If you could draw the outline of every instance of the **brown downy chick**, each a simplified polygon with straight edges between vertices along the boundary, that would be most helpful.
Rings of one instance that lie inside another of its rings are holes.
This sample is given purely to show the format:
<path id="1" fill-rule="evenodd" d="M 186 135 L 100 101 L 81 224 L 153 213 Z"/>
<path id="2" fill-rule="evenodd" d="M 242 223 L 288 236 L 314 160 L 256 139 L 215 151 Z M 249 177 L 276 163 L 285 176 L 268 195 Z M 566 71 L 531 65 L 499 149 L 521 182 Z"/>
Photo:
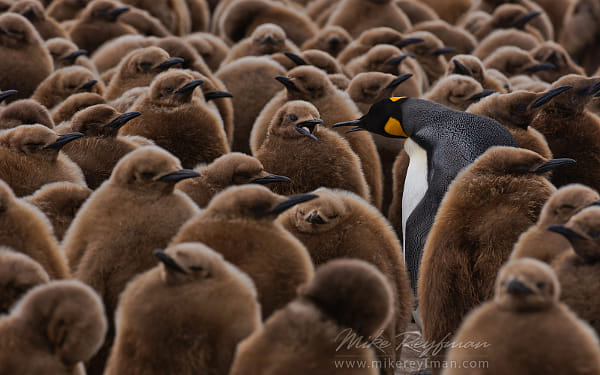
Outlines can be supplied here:
<path id="1" fill-rule="evenodd" d="M 153 16 L 148 12 L 142 9 L 136 8 L 134 7 L 119 16 L 119 21 L 133 27 L 139 34 L 147 36 L 166 37 L 172 35 L 162 23 L 159 19 Z"/>
<path id="2" fill-rule="evenodd" d="M 181 38 L 177 37 L 165 37 L 167 38 L 158 39 L 155 43 L 156 46 L 161 48 L 168 52 L 170 56 L 176 56 L 184 60 L 181 64 L 181 68 L 193 70 L 210 77 L 213 78 L 213 75 L 210 69 L 199 54 L 195 50 L 195 49 Z"/>
<path id="3" fill-rule="evenodd" d="M 309 66 L 300 66 L 289 71 L 286 77 L 280 76 L 275 78 L 287 88 L 274 97 L 265 107 L 255 122 L 251 139 L 251 147 L 255 155 L 266 136 L 269 124 L 275 117 L 276 112 L 288 101 L 297 100 L 303 100 L 312 103 L 316 108 L 326 127 L 330 127 L 336 123 L 346 121 L 360 117 L 360 113 L 352 100 L 343 92 L 335 88 L 324 72 L 315 67 Z M 380 160 L 374 143 L 370 135 L 366 132 L 347 133 L 342 129 L 333 130 L 346 139 L 360 160 L 362 170 L 369 187 L 373 204 L 377 207 L 381 207 L 382 197 L 382 174 Z M 353 190 L 363 197 L 366 195 Z"/>
<path id="4" fill-rule="evenodd" d="M 495 79 L 493 75 L 487 73 L 487 71 L 484 67 L 482 62 L 476 57 L 472 55 L 456 55 L 448 63 L 447 75 L 452 74 L 460 74 L 470 76 L 476 80 L 486 89 L 494 90 L 500 93 L 504 93 L 508 92 L 508 88 L 504 86 L 502 81 Z"/>
<path id="5" fill-rule="evenodd" d="M 370 338 L 377 336 L 389 321 L 393 313 L 393 293 L 385 277 L 372 265 L 356 259 L 333 260 L 317 270 L 313 279 L 299 290 L 298 297 L 266 321 L 262 328 L 256 331 L 239 345 L 230 375 L 255 374 L 273 375 L 285 373 L 292 375 L 310 374 L 317 375 L 374 375 L 380 373 L 376 368 L 357 369 L 334 367 L 335 358 L 351 358 L 369 363 L 375 363 L 375 349 L 368 343 Z M 356 345 L 340 345 L 345 338 L 352 338 Z"/>
<path id="6" fill-rule="evenodd" d="M 515 91 L 511 93 L 498 95 L 484 99 L 470 106 L 467 112 L 483 115 L 496 120 L 505 126 L 511 133 L 520 147 L 534 151 L 548 159 L 552 158 L 552 153 L 548 145 L 544 136 L 534 128 L 529 126 L 532 122 L 537 114 L 542 110 L 543 106 L 549 103 L 564 92 L 572 88 L 568 85 L 557 87 L 547 92 L 537 93 L 522 91 Z"/>
<path id="7" fill-rule="evenodd" d="M 39 33 L 41 38 L 45 40 L 57 37 L 63 38 L 67 38 L 67 35 L 58 22 L 47 15 L 43 6 L 38 0 L 19 0 L 14 3 L 8 11 L 22 15 L 29 20 Z"/>
<path id="8" fill-rule="evenodd" d="M 430 86 L 431 85 L 445 74 L 447 67 L 447 60 L 445 56 L 447 54 L 455 53 L 456 49 L 453 47 L 445 46 L 442 41 L 433 34 L 426 31 L 416 31 L 403 35 L 407 38 L 411 39 L 415 38 L 424 40 L 420 43 L 410 44 L 404 47 L 404 50 L 414 54 L 417 60 L 425 72 Z"/>
<path id="9" fill-rule="evenodd" d="M 97 74 L 97 71 L 95 65 L 87 56 L 87 51 L 79 48 L 72 42 L 65 38 L 54 38 L 47 40 L 45 44 L 52 57 L 55 71 L 59 69 L 75 65 L 80 65 Z"/>
<path id="10" fill-rule="evenodd" d="M 107 324 L 102 303 L 97 294 L 89 287 L 77 281 L 53 281 L 30 290 L 13 309 L 9 315 L 0 319 L 0 372 L 7 374 L 40 374 L 71 375 L 84 373 L 82 364 L 94 355 L 102 343 L 106 332 Z M 26 352 L 32 357 L 24 357 Z"/>
<path id="11" fill-rule="evenodd" d="M 189 11 L 189 15 L 191 18 L 191 32 L 206 32 L 209 30 L 211 13 L 208 2 L 205 0 L 185 0 Z"/>
<path id="12" fill-rule="evenodd" d="M 170 247 L 166 250 L 155 250 L 154 254 L 160 261 L 159 265 L 141 275 L 129 284 L 122 294 L 116 318 L 118 322 L 115 344 L 107 365 L 106 375 L 128 374 L 171 375 L 199 372 L 227 374 L 233 360 L 237 344 L 261 326 L 260 307 L 256 300 L 256 289 L 249 277 L 224 259 L 222 255 L 200 243 L 187 243 Z"/>
<path id="13" fill-rule="evenodd" d="M 158 19 L 172 34 L 182 36 L 188 34 L 192 31 L 192 23 L 191 15 L 185 0 L 175 0 L 171 1 L 163 0 L 125 0 L 122 2 L 136 8 L 145 10 Z"/>
<path id="14" fill-rule="evenodd" d="M 96 93 L 90 93 L 86 92 L 72 95 L 67 98 L 53 110 L 52 117 L 55 124 L 61 124 L 62 122 L 69 121 L 75 113 L 90 106 L 100 104 L 106 103 L 105 99 L 100 95 Z"/>
<path id="15" fill-rule="evenodd" d="M 93 190 L 99 187 L 103 182 L 109 178 L 114 167 L 120 159 L 128 153 L 138 148 L 136 144 L 117 136 L 119 129 L 128 122 L 142 114 L 136 111 L 121 113 L 109 105 L 99 104 L 84 109 L 76 113 L 68 124 L 63 125 L 59 131 L 81 133 L 85 136 L 63 147 L 63 152 L 82 169 L 88 186 Z"/>
<path id="16" fill-rule="evenodd" d="M 345 70 L 332 56 L 325 52 L 320 50 L 304 50 L 299 55 L 291 52 L 287 51 L 282 54 L 271 55 L 271 57 L 279 62 L 288 69 L 291 69 L 296 66 L 307 65 L 312 65 L 326 72 L 330 80 L 335 86 L 341 90 L 346 90 L 350 83 L 350 80 L 345 72 Z"/>
<path id="17" fill-rule="evenodd" d="M 385 98 L 398 96 L 417 97 L 421 96 L 420 88 L 414 79 L 410 79 L 414 74 L 408 73 L 397 76 L 391 74 L 379 72 L 364 72 L 357 75 L 352 79 L 346 92 L 356 104 L 362 113 L 366 113 L 373 103 Z M 377 143 L 378 137 L 373 137 Z"/>
<path id="18" fill-rule="evenodd" d="M 285 31 L 280 27 L 271 23 L 259 25 L 250 36 L 241 40 L 232 46 L 223 64 L 226 64 L 242 57 L 249 56 L 253 56 L 270 55 L 275 53 L 288 51 L 296 53 L 300 53 L 298 47 L 290 40 L 288 40 Z"/>
<path id="19" fill-rule="evenodd" d="M 105 43 L 95 51 L 91 58 L 99 73 L 103 74 L 119 65 L 124 57 L 134 50 L 151 46 L 155 44 L 157 39 L 153 37 L 147 37 L 140 35 L 128 34 L 114 39 Z"/>
<path id="20" fill-rule="evenodd" d="M 326 26 L 333 25 L 340 26 L 347 30 L 352 37 L 356 38 L 364 31 L 376 27 L 389 27 L 404 33 L 412 27 L 409 19 L 400 8 L 395 5 L 393 0 L 343 0 L 335 9 L 330 16 L 327 22 Z"/>
<path id="21" fill-rule="evenodd" d="M 49 282 L 49 276 L 40 264 L 26 254 L 17 252 L 10 247 L 0 246 L 0 314 L 4 315 L 8 313 L 13 304 L 19 300 L 27 291 L 38 285 Z"/>
<path id="22" fill-rule="evenodd" d="M 225 42 L 217 36 L 207 32 L 196 32 L 185 37 L 185 41 L 194 48 L 208 66 L 212 72 L 216 72 L 223 61 L 229 52 L 229 48 Z"/>
<path id="23" fill-rule="evenodd" d="M 275 221 L 279 214 L 297 204 L 316 198 L 315 194 L 300 194 L 287 197 L 276 194 L 264 187 L 255 185 L 231 187 L 216 195 L 201 213 L 187 222 L 173 239 L 172 245 L 187 242 L 201 242 L 223 255 L 224 259 L 231 263 L 250 276 L 256 286 L 264 320 L 296 297 L 297 288 L 311 279 L 313 274 L 313 266 L 306 249 L 298 240 Z"/>
<path id="24" fill-rule="evenodd" d="M 404 12 L 411 22 L 412 26 L 429 21 L 439 20 L 440 18 L 436 12 L 428 5 L 424 2 L 419 2 L 411 0 L 395 0 L 395 5 L 397 6 Z"/>
<path id="25" fill-rule="evenodd" d="M 476 80 L 469 76 L 455 74 L 451 74 L 440 79 L 437 82 L 428 92 L 423 95 L 423 98 L 429 100 L 439 103 L 456 110 L 465 111 L 471 104 L 475 103 L 479 100 L 493 94 L 498 93 L 494 90 L 483 89 L 482 85 Z"/>
<path id="26" fill-rule="evenodd" d="M 323 186 L 348 190 L 353 192 L 367 200 L 370 198 L 370 192 L 361 168 L 359 160 L 346 141 L 327 128 L 321 128 L 322 121 L 316 108 L 308 102 L 300 101 L 291 101 L 284 104 L 271 120 L 265 140 L 254 153 L 268 171 L 290 177 L 293 182 L 289 184 L 273 186 L 273 190 L 281 194 L 292 194 L 305 193 Z"/>
<path id="27" fill-rule="evenodd" d="M 51 226 L 48 220 L 40 210 L 23 200 L 17 198 L 6 183 L 0 180 L 0 221 L 2 225 L 0 232 L 0 246 L 6 246 L 26 255 L 38 262 L 52 279 L 66 279 L 70 276 L 65 257 L 61 252 L 57 241 L 53 234 Z"/>
<path id="28" fill-rule="evenodd" d="M 513 28 L 527 31 L 541 40 L 544 40 L 541 32 L 530 24 L 531 21 L 540 16 L 543 13 L 539 11 L 529 11 L 526 7 L 516 4 L 504 4 L 495 9 L 490 19 L 482 24 L 474 34 L 474 35 L 478 40 L 482 40 L 495 30 L 500 29 L 508 29 Z"/>
<path id="29" fill-rule="evenodd" d="M 420 271 L 418 289 L 419 308 L 423 319 L 424 339 L 430 342 L 440 342 L 455 333 L 464 317 L 470 310 L 493 296 L 493 281 L 501 266 L 508 258 L 518 236 L 536 222 L 543 205 L 555 190 L 543 174 L 558 167 L 574 163 L 573 159 L 557 159 L 549 160 L 529 150 L 519 148 L 495 146 L 489 149 L 472 164 L 459 173 L 450 186 L 437 213 L 434 224 L 426 241 Z M 431 354 L 432 359 L 441 359 L 444 353 Z"/>
<path id="30" fill-rule="evenodd" d="M 2 64 L 0 64 L 0 81 L 5 88 L 17 89 L 18 93 L 8 98 L 7 102 L 30 97 L 42 81 L 52 73 L 53 69 L 52 59 L 41 38 L 38 33 L 28 20 L 22 16 L 14 13 L 0 14 L 0 53 L 2 57 Z"/>
<path id="31" fill-rule="evenodd" d="M 597 173 L 597 168 L 600 157 L 599 139 L 600 135 L 600 121 L 598 117 L 586 110 L 586 106 L 600 91 L 600 77 L 587 77 L 575 75 L 567 75 L 552 84 L 552 88 L 568 85 L 573 87 L 563 95 L 558 96 L 545 106 L 530 125 L 542 133 L 545 137 L 551 150 L 555 157 L 571 157 L 579 162 L 567 171 L 557 170 L 552 176 L 552 182 L 558 187 L 571 183 L 581 183 L 596 190 L 600 189 L 600 173 Z"/>
<path id="32" fill-rule="evenodd" d="M 560 285 L 555 274 L 550 267 L 543 263 L 532 259 L 523 259 L 507 263 L 501 270 L 496 281 L 494 299 L 478 307 L 467 316 L 454 339 L 455 342 L 487 343 L 476 348 L 463 346 L 451 349 L 446 359 L 455 363 L 465 363 L 471 360 L 483 361 L 492 369 L 500 374 L 509 374 L 522 375 L 549 371 L 555 374 L 594 374 L 600 372 L 600 353 L 597 335 L 564 304 L 559 301 Z M 463 370 L 445 369 L 443 375 L 465 374 Z"/>
<path id="33" fill-rule="evenodd" d="M 155 77 L 162 72 L 172 67 L 183 63 L 183 59 L 178 57 L 172 57 L 164 50 L 158 47 L 148 47 L 139 49 L 133 51 L 123 58 L 121 62 L 116 68 L 116 72 L 106 90 L 104 97 L 109 101 L 118 99 L 123 94 L 132 88 L 149 86 Z"/>
<path id="34" fill-rule="evenodd" d="M 571 74 L 586 75 L 583 69 L 575 63 L 566 51 L 560 44 L 550 41 L 546 41 L 531 51 L 532 56 L 538 61 L 550 63 L 556 66 L 556 70 L 549 70 L 539 71 L 536 75 L 543 80 L 549 83 L 551 83 L 566 75 Z"/>
<path id="35" fill-rule="evenodd" d="M 242 185 L 250 183 L 261 184 L 268 184 L 277 182 L 288 183 L 292 181 L 289 178 L 273 174 L 266 171 L 259 160 L 251 156 L 237 152 L 233 152 L 224 155 L 216 159 L 209 165 L 198 166 L 196 170 L 201 176 L 197 178 L 184 181 L 177 185 L 177 189 L 185 193 L 201 208 L 205 207 L 216 194 L 230 186 L 237 185 Z"/>
<path id="36" fill-rule="evenodd" d="M 183 179 L 197 177 L 198 173 L 182 168 L 178 160 L 163 149 L 153 146 L 141 147 L 122 158 L 115 167 L 110 179 L 94 192 L 80 210 L 63 241 L 63 249 L 76 278 L 93 287 L 100 295 L 105 305 L 108 317 L 113 317 L 120 293 L 134 276 L 155 266 L 152 251 L 157 248 L 164 248 L 183 223 L 198 212 L 197 206 L 184 194 L 174 190 L 175 184 Z M 111 318 L 105 343 L 95 357 L 87 363 L 87 374 L 102 374 L 114 336 L 115 322 Z M 138 215 L 136 220 L 132 220 L 132 211 Z"/>
<path id="37" fill-rule="evenodd" d="M 570 184 L 562 187 L 555 192 L 548 200 L 543 207 L 539 218 L 536 224 L 530 228 L 520 236 L 518 241 L 515 245 L 511 254 L 511 259 L 516 259 L 528 257 L 537 259 L 549 264 L 559 255 L 571 247 L 566 237 L 563 236 L 556 232 L 548 230 L 549 225 L 557 225 L 566 224 L 572 216 L 588 206 L 595 204 L 600 200 L 600 195 L 594 190 L 579 184 Z"/>
<path id="38" fill-rule="evenodd" d="M 301 46 L 301 50 L 314 49 L 321 50 L 330 54 L 331 56 L 336 57 L 349 45 L 352 40 L 352 38 L 344 28 L 337 26 L 325 26 L 319 30 L 319 32 L 309 39 L 304 42 Z"/>
<path id="39" fill-rule="evenodd" d="M 79 48 L 87 50 L 92 55 L 102 44 L 119 36 L 127 34 L 135 34 L 138 32 L 134 28 L 118 20 L 119 16 L 130 9 L 122 4 L 118 2 L 110 0 L 92 0 L 81 13 L 69 33 L 70 38 Z"/>
<path id="40" fill-rule="evenodd" d="M 399 48 L 402 48 L 410 44 L 417 44 L 425 41 L 419 38 L 404 38 L 402 33 L 394 29 L 387 27 L 377 27 L 365 31 L 357 38 L 348 45 L 338 56 L 338 60 L 341 64 L 346 65 L 350 61 L 367 53 L 371 48 L 381 44 L 388 44 L 393 45 Z"/>
<path id="41" fill-rule="evenodd" d="M 435 11 L 440 17 L 442 19 L 451 24 L 456 24 L 459 19 L 468 12 L 473 3 L 473 0 L 457 0 L 450 2 L 443 0 L 423 0 L 423 2 Z"/>
<path id="42" fill-rule="evenodd" d="M 555 70 L 557 67 L 553 64 L 545 62 L 540 62 L 533 58 L 530 52 L 521 49 L 513 46 L 505 46 L 499 48 L 484 60 L 483 62 L 486 69 L 496 69 L 510 78 L 510 77 L 522 74 L 527 75 L 531 75 L 544 70 Z"/>
<path id="43" fill-rule="evenodd" d="M 35 100 L 31 99 L 21 99 L 10 104 L 4 108 L 0 114 L 0 129 L 10 129 L 25 124 L 41 124 L 53 130 L 55 124 L 47 108 L 45 107 Z"/>
<path id="44" fill-rule="evenodd" d="M 419 82 L 421 88 L 425 88 L 428 83 L 427 78 L 425 73 L 416 60 L 414 54 L 404 52 L 395 46 L 385 44 L 381 44 L 373 47 L 365 54 L 352 60 L 345 65 L 345 69 L 351 78 L 360 73 L 371 72 L 381 72 L 396 75 L 410 73 L 415 75 L 415 81 Z"/>
<path id="45" fill-rule="evenodd" d="M 281 3 L 265 0 L 246 0 L 244 1 L 232 1 L 221 16 L 215 20 L 219 30 L 216 34 L 223 38 L 228 44 L 233 44 L 248 36 L 260 25 L 267 23 L 272 23 L 276 24 L 284 30 L 288 38 L 297 45 L 300 45 L 312 37 L 318 32 L 318 28 L 308 16 L 294 8 Z"/>
<path id="46" fill-rule="evenodd" d="M 393 290 L 394 314 L 382 335 L 391 345 L 377 353 L 381 358 L 400 359 L 401 347 L 397 341 L 397 335 L 404 333 L 410 320 L 414 301 L 403 259 L 400 243 L 392 228 L 379 211 L 357 196 L 345 191 L 320 188 L 313 192 L 320 198 L 299 205 L 281 215 L 278 221 L 305 245 L 316 267 L 334 259 L 353 258 L 365 261 L 375 266 L 385 276 Z M 375 253 L 371 249 L 378 249 Z"/>
<path id="47" fill-rule="evenodd" d="M 92 72 L 81 66 L 72 66 L 57 70 L 44 80 L 35 91 L 32 98 L 36 100 L 51 110 L 57 106 L 71 95 L 83 92 L 90 92 L 102 95 L 105 89 L 104 86 Z"/>
<path id="48" fill-rule="evenodd" d="M 600 244 L 598 240 L 600 229 L 600 208 L 595 205 L 592 207 L 586 208 L 572 216 L 566 224 L 548 226 L 549 231 L 556 233 L 566 238 L 572 249 L 559 255 L 552 264 L 561 286 L 561 301 L 567 305 L 582 319 L 586 321 L 593 327 L 597 335 L 600 331 L 600 301 L 598 297 L 600 286 L 597 277 L 600 266 Z"/>
<path id="49" fill-rule="evenodd" d="M 47 14 L 51 17 L 60 22 L 72 20 L 78 17 L 79 13 L 85 8 L 87 4 L 93 0 L 53 0 L 47 7 Z"/>
<path id="50" fill-rule="evenodd" d="M 448 59 L 457 54 L 469 54 L 474 50 L 478 43 L 476 38 L 471 33 L 460 27 L 448 24 L 448 23 L 442 20 L 435 20 L 422 23 L 413 27 L 410 32 L 425 31 L 432 33 L 442 41 L 445 46 L 455 47 L 456 51 L 448 54 L 447 57 Z"/>
<path id="51" fill-rule="evenodd" d="M 529 33 L 515 29 L 501 29 L 493 32 L 481 41 L 472 53 L 476 57 L 483 61 L 491 55 L 498 49 L 502 47 L 509 46 L 517 47 L 526 51 L 530 51 L 540 45 L 540 40 Z"/>
<path id="52" fill-rule="evenodd" d="M 61 241 L 65 233 L 74 219 L 77 213 L 83 204 L 92 193 L 91 189 L 83 186 L 67 182 L 58 182 L 45 185 L 38 190 L 33 195 L 23 198 L 28 202 L 36 207 L 45 214 L 50 221 L 56 238 Z"/>
<path id="53" fill-rule="evenodd" d="M 596 47 L 600 36 L 600 29 L 596 21 L 600 14 L 600 4 L 593 0 L 577 0 L 571 1 L 566 13 L 563 15 L 563 28 L 560 35 L 558 35 L 557 42 L 565 48 L 569 55 L 583 67 L 587 75 L 591 75 L 598 69 L 600 58 L 599 52 Z"/>
<path id="54" fill-rule="evenodd" d="M 233 95 L 232 101 L 235 126 L 234 130 L 232 150 L 250 154 L 250 136 L 254 123 L 264 106 L 281 90 L 281 85 L 272 77 L 285 75 L 286 71 L 284 67 L 270 58 L 264 57 L 245 57 L 220 68 L 216 75 Z"/>
<path id="55" fill-rule="evenodd" d="M 129 122 L 121 128 L 119 135 L 139 135 L 151 139 L 159 146 L 168 150 L 180 159 L 184 168 L 192 168 L 201 163 L 209 163 L 218 157 L 229 152 L 226 136 L 222 123 L 217 111 L 207 106 L 205 98 L 192 93 L 204 82 L 187 73 L 178 70 L 169 72 L 165 72 L 156 77 L 151 86 L 150 91 L 146 96 L 139 100 L 132 110 L 142 112 L 141 116 Z"/>
<path id="56" fill-rule="evenodd" d="M 70 142 L 83 136 L 81 133 L 73 133 L 58 135 L 52 130 L 42 125 L 22 125 L 0 133 L 0 178 L 9 184 L 17 196 L 23 196 L 32 194 L 43 185 L 53 182 L 67 181 L 86 186 L 81 169 L 63 153 L 59 150 Z"/>

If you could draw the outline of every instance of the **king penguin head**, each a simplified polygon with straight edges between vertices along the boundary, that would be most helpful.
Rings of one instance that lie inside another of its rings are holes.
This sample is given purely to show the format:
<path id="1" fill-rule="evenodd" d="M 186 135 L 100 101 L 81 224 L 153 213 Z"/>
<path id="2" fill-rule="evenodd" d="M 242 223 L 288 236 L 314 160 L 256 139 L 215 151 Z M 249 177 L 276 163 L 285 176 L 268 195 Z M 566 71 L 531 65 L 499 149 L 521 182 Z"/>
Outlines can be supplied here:
<path id="1" fill-rule="evenodd" d="M 338 123 L 334 124 L 333 127 L 354 126 L 354 128 L 348 130 L 347 133 L 362 130 L 366 130 L 373 133 L 379 134 L 386 137 L 397 138 L 407 138 L 409 137 L 402 125 L 402 106 L 408 97 L 391 97 L 379 101 L 373 104 L 367 113 L 360 118 L 356 120 Z"/>

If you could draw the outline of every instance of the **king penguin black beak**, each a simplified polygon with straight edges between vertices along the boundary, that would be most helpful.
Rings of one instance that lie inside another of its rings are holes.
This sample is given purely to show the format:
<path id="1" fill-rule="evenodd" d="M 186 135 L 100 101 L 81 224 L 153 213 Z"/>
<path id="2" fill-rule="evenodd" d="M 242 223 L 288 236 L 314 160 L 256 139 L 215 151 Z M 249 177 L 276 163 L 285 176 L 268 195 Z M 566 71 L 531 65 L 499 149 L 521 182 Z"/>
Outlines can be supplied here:
<path id="1" fill-rule="evenodd" d="M 157 70 L 161 71 L 166 70 L 173 66 L 177 64 L 183 64 L 185 60 L 182 58 L 176 57 L 172 57 L 163 62 L 156 67 Z"/>
<path id="2" fill-rule="evenodd" d="M 299 56 L 291 52 L 286 51 L 284 54 L 287 57 L 298 66 L 307 65 L 309 64 L 303 59 Z"/>
<path id="3" fill-rule="evenodd" d="M 200 173 L 190 169 L 181 169 L 181 170 L 167 174 L 159 178 L 157 181 L 164 182 L 178 182 L 185 179 L 199 177 L 201 176 Z"/>
<path id="4" fill-rule="evenodd" d="M 408 45 L 413 44 L 421 43 L 425 41 L 424 39 L 420 38 L 405 38 L 404 40 L 396 44 L 396 45 L 398 48 L 402 48 Z"/>
<path id="5" fill-rule="evenodd" d="M 161 249 L 157 249 L 153 251 L 153 255 L 168 268 L 176 272 L 184 274 L 188 273 L 180 266 L 175 262 L 176 261 Z"/>
<path id="6" fill-rule="evenodd" d="M 293 81 L 291 81 L 288 77 L 282 76 L 276 76 L 275 79 L 281 83 L 288 89 L 296 91 L 300 91 Z"/>
<path id="7" fill-rule="evenodd" d="M 88 90 L 92 88 L 92 87 L 98 83 L 98 82 L 99 81 L 94 79 L 89 81 L 82 86 L 81 86 L 80 90 Z"/>
<path id="8" fill-rule="evenodd" d="M 486 97 L 495 93 L 498 91 L 489 89 L 485 89 L 481 92 L 476 94 L 469 98 L 469 100 L 477 100 Z"/>
<path id="9" fill-rule="evenodd" d="M 208 101 L 221 98 L 231 98 L 234 96 L 231 93 L 223 91 L 213 91 L 215 92 L 206 93 L 204 96 L 206 101 Z"/>
<path id="10" fill-rule="evenodd" d="M 9 97 L 10 96 L 17 94 L 19 92 L 16 90 L 5 90 L 7 91 L 0 92 L 0 102 Z"/>
<path id="11" fill-rule="evenodd" d="M 110 12 L 109 15 L 112 20 L 116 20 L 117 17 L 126 12 L 130 10 L 130 8 L 128 7 L 120 7 Z"/>
<path id="12" fill-rule="evenodd" d="M 84 136 L 84 134 L 76 132 L 72 132 L 74 133 L 70 133 L 59 135 L 59 136 L 58 140 L 44 147 L 44 149 L 61 150 L 59 149 L 61 148 L 70 142 L 71 142 Z"/>
<path id="13" fill-rule="evenodd" d="M 397 65 L 402 62 L 402 61 L 408 57 L 415 57 L 415 55 L 411 53 L 405 53 L 405 54 L 395 57 L 391 59 L 384 64 L 389 65 Z"/>
<path id="14" fill-rule="evenodd" d="M 525 71 L 529 72 L 530 73 L 534 73 L 539 71 L 548 70 L 557 70 L 557 66 L 551 63 L 546 62 L 542 62 L 537 64 L 536 64 L 525 69 Z"/>
<path id="15" fill-rule="evenodd" d="M 311 119 L 313 120 L 308 120 L 300 122 L 296 124 L 295 125 L 295 129 L 301 134 L 307 136 L 316 141 L 318 140 L 318 138 L 312 134 L 312 132 L 317 124 L 323 124 L 323 120 L 319 119 Z M 308 128 L 309 130 L 305 129 Z"/>
<path id="16" fill-rule="evenodd" d="M 175 91 L 176 94 L 183 94 L 192 91 L 197 87 L 203 84 L 205 82 L 201 79 L 195 79 L 186 84 L 186 85 Z"/>
<path id="17" fill-rule="evenodd" d="M 77 57 L 85 55 L 89 54 L 88 53 L 88 51 L 84 49 L 79 49 L 66 56 L 64 59 L 70 61 L 74 61 Z"/>
<path id="18" fill-rule="evenodd" d="M 124 125 L 129 121 L 141 115 L 141 112 L 137 111 L 133 111 L 131 112 L 127 112 L 122 114 L 112 121 L 104 126 L 105 128 L 109 128 L 118 129 Z"/>
<path id="19" fill-rule="evenodd" d="M 454 62 L 455 67 L 453 71 L 453 73 L 458 74 L 470 76 L 471 74 L 469 70 L 461 63 L 456 59 L 452 59 L 453 64 Z"/>
<path id="20" fill-rule="evenodd" d="M 269 173 L 266 177 L 258 178 L 251 181 L 251 183 L 261 184 L 265 184 L 277 182 L 291 182 L 291 179 L 287 177 Z"/>
<path id="21" fill-rule="evenodd" d="M 439 56 L 440 55 L 446 54 L 453 53 L 457 52 L 457 49 L 453 47 L 447 46 L 434 50 L 433 55 Z"/>
<path id="22" fill-rule="evenodd" d="M 287 200 L 279 204 L 267 213 L 270 214 L 276 215 L 281 213 L 298 204 L 302 203 L 318 198 L 318 195 L 314 194 L 297 194 L 293 195 L 287 196 Z"/>
<path id="23" fill-rule="evenodd" d="M 357 119 L 357 120 L 342 122 L 337 123 L 332 126 L 333 128 L 340 127 L 349 126 L 353 126 L 359 124 L 361 121 L 361 119 Z"/>
<path id="24" fill-rule="evenodd" d="M 307 221 L 312 224 L 317 224 L 319 225 L 324 224 L 326 223 L 320 215 L 315 211 L 308 217 Z"/>
<path id="25" fill-rule="evenodd" d="M 411 73 L 408 73 L 400 75 L 397 77 L 385 87 L 385 89 L 389 89 L 394 88 L 413 76 L 413 74 Z"/>
<path id="26" fill-rule="evenodd" d="M 533 294 L 533 291 L 526 286 L 521 282 L 515 278 L 509 280 L 507 287 L 507 292 L 512 295 L 521 296 L 525 296 Z"/>
<path id="27" fill-rule="evenodd" d="M 572 88 L 572 86 L 566 85 L 565 86 L 561 86 L 548 91 L 548 92 L 541 97 L 535 100 L 531 106 L 532 110 L 533 109 L 537 108 L 545 104 L 551 100 L 551 99 L 565 91 L 566 91 Z"/>
<path id="28" fill-rule="evenodd" d="M 545 228 L 549 231 L 554 232 L 560 234 L 569 240 L 579 239 L 580 240 L 585 240 L 585 238 L 572 230 L 568 228 L 563 225 L 552 225 Z"/>
<path id="29" fill-rule="evenodd" d="M 533 172 L 538 175 L 539 175 L 548 171 L 564 166 L 570 165 L 575 163 L 576 161 L 574 159 L 566 158 L 558 158 L 556 159 L 552 159 L 545 163 L 539 167 Z"/>
<path id="30" fill-rule="evenodd" d="M 535 18 L 541 15 L 543 13 L 540 11 L 534 11 L 529 13 L 528 13 L 523 16 L 519 19 L 512 26 L 518 29 L 519 29 L 523 28 L 526 24 Z"/>

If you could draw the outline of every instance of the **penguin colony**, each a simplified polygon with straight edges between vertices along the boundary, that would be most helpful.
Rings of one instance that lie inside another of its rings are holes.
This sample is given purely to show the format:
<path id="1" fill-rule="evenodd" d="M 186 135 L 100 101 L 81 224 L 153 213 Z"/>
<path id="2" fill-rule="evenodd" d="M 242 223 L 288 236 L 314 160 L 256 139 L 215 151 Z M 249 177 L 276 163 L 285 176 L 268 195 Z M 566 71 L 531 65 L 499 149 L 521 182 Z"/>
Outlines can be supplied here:
<path id="1" fill-rule="evenodd" d="M 0 375 L 29 374 L 86 375 L 153 374 L 193 375 L 375 374 L 600 374 L 600 48 L 599 0 L 0 0 Z M 408 332 L 416 330 L 429 349 L 416 354 L 404 341 Z"/>

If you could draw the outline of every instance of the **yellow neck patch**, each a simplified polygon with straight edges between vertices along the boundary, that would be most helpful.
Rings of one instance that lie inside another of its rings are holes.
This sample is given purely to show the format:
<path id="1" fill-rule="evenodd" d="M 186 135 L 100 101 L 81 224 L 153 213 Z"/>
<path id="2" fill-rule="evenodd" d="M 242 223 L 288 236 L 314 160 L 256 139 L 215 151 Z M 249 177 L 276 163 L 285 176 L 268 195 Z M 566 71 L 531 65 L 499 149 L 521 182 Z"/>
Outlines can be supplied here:
<path id="1" fill-rule="evenodd" d="M 388 134 L 395 136 L 398 136 L 408 138 L 408 136 L 404 131 L 399 121 L 393 117 L 389 117 L 384 127 L 384 131 Z"/>
<path id="2" fill-rule="evenodd" d="M 403 96 L 401 97 L 390 97 L 389 100 L 392 100 L 390 101 L 395 102 L 401 99 L 405 99 L 407 97 Z"/>

